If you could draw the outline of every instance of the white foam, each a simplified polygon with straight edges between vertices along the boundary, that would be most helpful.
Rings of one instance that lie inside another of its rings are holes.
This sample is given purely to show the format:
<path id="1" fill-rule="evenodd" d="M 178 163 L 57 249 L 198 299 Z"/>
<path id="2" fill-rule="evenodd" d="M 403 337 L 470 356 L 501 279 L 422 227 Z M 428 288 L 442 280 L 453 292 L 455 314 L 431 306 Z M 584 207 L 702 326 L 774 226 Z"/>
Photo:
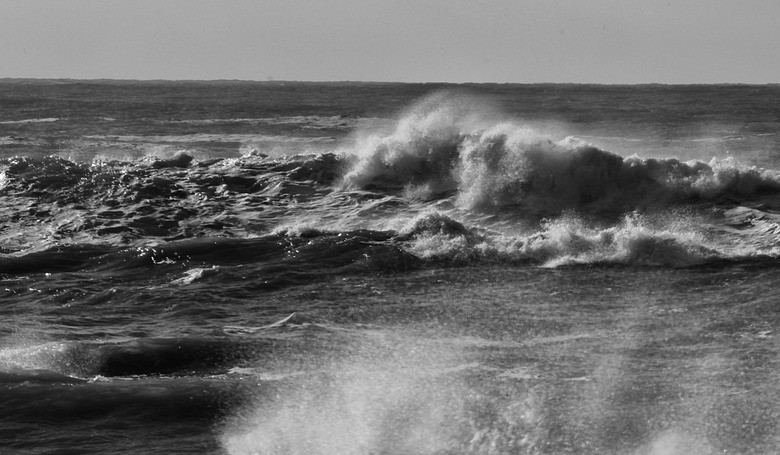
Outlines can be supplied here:
<path id="1" fill-rule="evenodd" d="M 410 223 L 415 226 L 439 225 L 439 228 L 418 229 L 407 247 L 410 252 L 424 259 L 461 262 L 488 261 L 531 262 L 550 267 L 573 264 L 618 263 L 645 265 L 690 266 L 726 256 L 694 223 L 682 216 L 655 220 L 635 213 L 625 216 L 618 225 L 603 227 L 590 223 L 570 213 L 545 222 L 539 230 L 518 234 L 506 234 L 488 231 L 479 231 L 464 227 L 457 229 L 443 227 L 458 223 L 441 214 L 429 214 L 419 215 Z"/>
<path id="2" fill-rule="evenodd" d="M 212 266 L 207 268 L 194 268 L 186 271 L 183 276 L 172 281 L 171 284 L 180 285 L 187 285 L 200 280 L 206 277 L 211 276 L 215 274 L 219 271 L 220 267 L 218 266 Z"/>
<path id="3" fill-rule="evenodd" d="M 62 119 L 58 118 L 34 118 L 32 119 L 24 119 L 16 120 L 0 121 L 0 124 L 15 124 L 36 123 L 47 123 L 56 122 Z"/>
<path id="4" fill-rule="evenodd" d="M 513 207 L 532 212 L 554 213 L 569 209 L 597 212 L 621 212 L 689 200 L 714 199 L 725 196 L 752 197 L 765 191 L 780 191 L 780 173 L 742 164 L 732 159 L 713 159 L 709 163 L 694 160 L 685 162 L 672 158 L 659 159 L 620 155 L 599 149 L 573 137 L 557 140 L 514 121 L 509 121 L 473 98 L 441 93 L 422 100 L 401 117 L 391 132 L 358 134 L 353 146 L 344 151 L 351 159 L 351 167 L 344 176 L 343 186 L 350 189 L 375 187 L 400 191 L 417 198 L 457 191 L 457 203 L 466 210 L 500 210 Z"/>

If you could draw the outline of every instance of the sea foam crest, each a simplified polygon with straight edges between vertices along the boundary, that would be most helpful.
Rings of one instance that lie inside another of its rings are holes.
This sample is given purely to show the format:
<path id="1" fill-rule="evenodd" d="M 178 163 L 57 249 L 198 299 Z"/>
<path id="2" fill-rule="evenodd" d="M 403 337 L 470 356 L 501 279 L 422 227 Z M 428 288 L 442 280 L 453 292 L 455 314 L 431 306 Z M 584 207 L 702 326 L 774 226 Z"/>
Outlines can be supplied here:
<path id="1" fill-rule="evenodd" d="M 467 132 L 486 127 L 490 124 L 485 118 L 491 109 L 485 102 L 475 97 L 462 95 L 455 99 L 447 92 L 440 92 L 423 99 L 413 106 L 398 121 L 392 133 L 359 135 L 353 148 L 349 152 L 355 155 L 354 163 L 343 179 L 347 187 L 385 187 L 394 188 L 409 185 L 427 185 L 433 191 L 450 191 L 458 184 L 452 171 L 458 160 L 459 147 Z"/>
<path id="2" fill-rule="evenodd" d="M 435 212 L 419 215 L 411 220 L 398 238 L 409 241 L 407 248 L 413 254 L 426 260 L 461 263 L 490 262 L 531 263 L 550 267 L 578 264 L 621 264 L 684 267 L 721 259 L 728 256 L 682 217 L 665 220 L 654 220 L 636 213 L 627 214 L 618 224 L 606 227 L 595 226 L 572 214 L 567 214 L 555 219 L 544 221 L 539 230 L 513 235 L 467 227 L 443 214 Z"/>
<path id="3" fill-rule="evenodd" d="M 571 138 L 556 140 L 516 122 L 503 119 L 478 102 L 440 93 L 423 100 L 398 121 L 395 130 L 387 134 L 373 134 L 360 138 L 351 152 L 353 164 L 342 180 L 345 187 L 386 190 L 405 190 L 407 194 L 420 194 L 420 187 L 430 196 L 455 194 L 461 208 L 490 210 L 516 206 L 532 212 L 552 213 L 570 209 L 603 212 L 622 212 L 670 203 L 731 197 L 748 198 L 764 193 L 780 191 L 780 173 L 742 165 L 730 159 L 714 159 L 710 162 L 631 157 L 626 158 Z"/>

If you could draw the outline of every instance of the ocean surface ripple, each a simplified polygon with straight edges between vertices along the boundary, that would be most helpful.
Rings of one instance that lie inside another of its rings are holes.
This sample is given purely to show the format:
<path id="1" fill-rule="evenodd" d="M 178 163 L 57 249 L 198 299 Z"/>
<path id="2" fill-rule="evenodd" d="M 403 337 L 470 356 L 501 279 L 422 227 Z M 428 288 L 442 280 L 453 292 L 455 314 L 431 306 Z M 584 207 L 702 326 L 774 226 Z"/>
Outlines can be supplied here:
<path id="1" fill-rule="evenodd" d="M 0 114 L 0 256 L 0 451 L 9 453 L 454 454 L 582 453 L 586 454 L 775 453 L 778 449 L 778 311 L 774 291 L 780 272 L 780 168 L 777 113 L 780 91 L 775 86 L 546 86 L 367 84 L 0 81 L 0 98 L 10 106 Z"/>

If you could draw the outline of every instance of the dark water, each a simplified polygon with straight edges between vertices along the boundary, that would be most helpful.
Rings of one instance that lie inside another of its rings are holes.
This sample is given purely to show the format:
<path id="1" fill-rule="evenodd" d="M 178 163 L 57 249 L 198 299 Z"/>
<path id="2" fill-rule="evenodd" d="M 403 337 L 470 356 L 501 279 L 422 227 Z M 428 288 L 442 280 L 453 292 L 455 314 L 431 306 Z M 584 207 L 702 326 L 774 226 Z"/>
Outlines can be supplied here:
<path id="1" fill-rule="evenodd" d="M 0 81 L 0 413 L 1 453 L 429 454 L 771 454 L 780 450 L 780 347 L 777 342 L 780 217 L 780 86 L 630 86 L 373 84 L 15 81 Z"/>

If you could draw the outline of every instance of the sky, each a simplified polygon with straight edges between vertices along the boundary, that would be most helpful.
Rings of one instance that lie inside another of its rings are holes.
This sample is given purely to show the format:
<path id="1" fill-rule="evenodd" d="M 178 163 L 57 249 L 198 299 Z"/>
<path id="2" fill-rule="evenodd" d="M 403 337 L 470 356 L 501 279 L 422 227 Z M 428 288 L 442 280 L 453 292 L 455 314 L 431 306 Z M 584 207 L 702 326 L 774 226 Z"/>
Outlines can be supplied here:
<path id="1" fill-rule="evenodd" d="M 577 83 L 780 83 L 780 0 L 360 0 L 0 0 L 0 77 L 26 78 L 125 79 L 216 79 L 338 81 Z"/>

